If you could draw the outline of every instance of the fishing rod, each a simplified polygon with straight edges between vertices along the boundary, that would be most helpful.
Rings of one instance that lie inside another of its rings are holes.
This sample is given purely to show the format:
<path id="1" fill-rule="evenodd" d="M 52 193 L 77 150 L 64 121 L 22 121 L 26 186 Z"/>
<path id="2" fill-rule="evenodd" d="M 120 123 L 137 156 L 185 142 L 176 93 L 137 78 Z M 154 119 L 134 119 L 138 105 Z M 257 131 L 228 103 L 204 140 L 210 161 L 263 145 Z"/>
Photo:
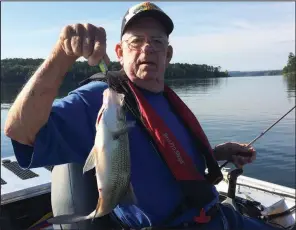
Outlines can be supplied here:
<path id="1" fill-rule="evenodd" d="M 247 147 L 249 147 L 251 145 L 260 138 L 267 132 L 275 125 L 281 120 L 288 114 L 296 107 L 296 105 L 293 107 L 285 114 L 279 119 L 268 128 L 259 135 L 248 144 Z M 221 169 L 227 165 L 230 161 L 231 160 L 228 160 L 220 166 L 220 170 Z"/>
<path id="2" fill-rule="evenodd" d="M 296 107 L 296 104 L 295 106 L 290 109 L 290 110 L 274 123 L 268 128 L 259 135 L 246 146 L 249 147 L 251 145 L 260 138 L 274 126 L 288 114 Z M 102 59 L 99 64 L 99 67 L 101 71 L 104 75 L 106 75 L 108 71 L 108 68 L 104 60 Z M 220 167 L 220 169 L 221 169 L 227 165 L 230 161 L 231 160 L 227 160 L 227 161 L 223 163 Z"/>

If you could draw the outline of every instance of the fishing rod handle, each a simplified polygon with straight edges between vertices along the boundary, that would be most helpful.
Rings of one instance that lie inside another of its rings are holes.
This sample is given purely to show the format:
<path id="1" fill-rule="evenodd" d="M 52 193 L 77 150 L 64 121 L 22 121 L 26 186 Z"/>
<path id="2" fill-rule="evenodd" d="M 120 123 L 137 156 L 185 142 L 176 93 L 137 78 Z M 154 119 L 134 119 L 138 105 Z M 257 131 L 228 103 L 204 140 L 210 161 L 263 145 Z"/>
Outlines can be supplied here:
<path id="1" fill-rule="evenodd" d="M 228 190 L 227 197 L 234 199 L 235 199 L 236 185 L 238 176 L 239 176 L 243 173 L 243 169 L 235 169 L 230 172 L 229 171 L 228 177 L 229 185 Z"/>
<path id="2" fill-rule="evenodd" d="M 233 154 L 237 156 L 247 157 L 251 157 L 252 155 L 252 153 L 247 152 L 245 153 L 239 153 Z M 221 169 L 227 165 L 231 160 L 227 160 L 227 161 L 223 163 L 220 167 L 220 169 Z"/>

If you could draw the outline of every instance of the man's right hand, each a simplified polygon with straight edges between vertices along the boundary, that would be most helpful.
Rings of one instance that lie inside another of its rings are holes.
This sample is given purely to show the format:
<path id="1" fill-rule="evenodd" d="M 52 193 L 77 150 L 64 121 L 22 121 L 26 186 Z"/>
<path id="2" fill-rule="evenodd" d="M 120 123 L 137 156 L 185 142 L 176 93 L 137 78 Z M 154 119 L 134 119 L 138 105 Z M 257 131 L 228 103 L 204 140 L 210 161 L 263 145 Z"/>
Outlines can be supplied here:
<path id="1" fill-rule="evenodd" d="M 33 146 L 35 140 L 35 136 L 48 120 L 52 108 L 52 104 L 57 95 L 58 90 L 64 79 L 68 70 L 75 62 L 79 57 L 85 57 L 91 66 L 98 65 L 102 58 L 108 66 L 110 61 L 106 53 L 106 33 L 104 29 L 90 24 L 76 24 L 71 26 L 67 26 L 63 29 L 51 55 L 46 59 L 29 80 L 23 88 L 12 105 L 8 113 L 4 129 L 5 135 L 23 144 Z"/>
<path id="2" fill-rule="evenodd" d="M 98 64 L 103 58 L 107 65 L 111 62 L 106 52 L 106 33 L 103 27 L 97 27 L 91 24 L 75 24 L 73 25 L 68 25 L 63 28 L 60 34 L 58 45 L 59 50 L 62 50 L 66 56 L 75 61 L 76 60 L 81 57 L 87 58 L 89 65 L 94 66 Z"/>

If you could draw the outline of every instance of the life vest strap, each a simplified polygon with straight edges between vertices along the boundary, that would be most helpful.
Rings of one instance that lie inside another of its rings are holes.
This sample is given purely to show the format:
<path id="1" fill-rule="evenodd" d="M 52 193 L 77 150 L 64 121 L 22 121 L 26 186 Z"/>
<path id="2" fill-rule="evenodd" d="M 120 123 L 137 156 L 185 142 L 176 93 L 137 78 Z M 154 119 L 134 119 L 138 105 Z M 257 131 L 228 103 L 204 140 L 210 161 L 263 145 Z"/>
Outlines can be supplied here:
<path id="1" fill-rule="evenodd" d="M 167 165 L 183 191 L 185 202 L 176 207 L 176 210 L 167 217 L 165 221 L 169 221 L 170 222 L 184 212 L 184 208 L 188 209 L 193 208 L 202 209 L 207 204 L 213 200 L 214 196 L 212 188 L 212 184 L 219 182 L 223 177 L 221 172 L 217 163 L 211 154 L 211 150 L 206 138 L 198 122 L 194 130 L 190 126 L 190 116 L 194 117 L 191 113 L 187 120 L 178 113 L 189 113 L 190 111 L 172 91 L 167 88 L 164 94 L 167 98 L 172 108 L 176 110 L 176 111 L 176 115 L 180 117 L 183 123 L 194 137 L 198 148 L 205 158 L 209 171 L 208 175 L 200 174 L 198 173 L 191 159 L 185 153 L 186 165 L 190 165 L 190 169 L 189 171 L 181 164 L 176 172 L 175 164 L 172 165 L 172 158 L 177 156 L 169 156 L 162 145 L 161 141 L 155 137 L 155 127 L 150 125 L 156 121 L 148 121 L 146 120 L 152 118 L 147 115 L 143 118 L 143 114 L 148 112 L 139 103 L 144 101 L 146 107 L 145 108 L 153 112 L 150 105 L 143 98 L 139 101 L 138 96 L 142 96 L 140 92 L 135 94 L 136 87 L 130 84 L 129 80 L 126 76 L 122 76 L 122 71 L 114 72 L 110 70 L 105 78 L 98 74 L 99 75 L 84 83 L 96 80 L 107 82 L 108 86 L 119 93 L 125 93 L 124 107 L 129 110 L 148 136 L 157 151 L 156 151 Z M 175 100 L 179 105 L 181 112 L 177 110 L 177 106 L 173 105 Z M 179 147 L 181 153 L 182 147 L 176 139 L 175 142 Z M 197 120 L 192 118 L 194 124 L 196 124 Z M 173 137 L 174 135 L 170 133 L 169 137 Z M 188 172 L 194 172 L 193 176 Z M 158 131 L 158 136 L 162 133 Z M 166 127 L 164 130 L 169 131 Z M 161 120 L 159 117 L 159 121 L 161 124 Z M 183 171 L 187 171 L 186 175 Z"/>

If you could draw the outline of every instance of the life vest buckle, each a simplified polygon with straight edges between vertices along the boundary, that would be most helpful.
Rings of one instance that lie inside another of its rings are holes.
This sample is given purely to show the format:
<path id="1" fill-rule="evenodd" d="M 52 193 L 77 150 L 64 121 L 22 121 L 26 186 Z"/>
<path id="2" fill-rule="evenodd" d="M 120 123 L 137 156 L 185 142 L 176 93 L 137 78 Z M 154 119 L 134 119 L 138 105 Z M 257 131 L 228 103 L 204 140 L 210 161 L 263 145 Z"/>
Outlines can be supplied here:
<path id="1" fill-rule="evenodd" d="M 202 224 L 207 223 L 211 220 L 211 216 L 207 216 L 205 211 L 203 207 L 200 212 L 200 215 L 199 216 L 195 216 L 194 219 L 195 222 L 200 223 Z"/>

